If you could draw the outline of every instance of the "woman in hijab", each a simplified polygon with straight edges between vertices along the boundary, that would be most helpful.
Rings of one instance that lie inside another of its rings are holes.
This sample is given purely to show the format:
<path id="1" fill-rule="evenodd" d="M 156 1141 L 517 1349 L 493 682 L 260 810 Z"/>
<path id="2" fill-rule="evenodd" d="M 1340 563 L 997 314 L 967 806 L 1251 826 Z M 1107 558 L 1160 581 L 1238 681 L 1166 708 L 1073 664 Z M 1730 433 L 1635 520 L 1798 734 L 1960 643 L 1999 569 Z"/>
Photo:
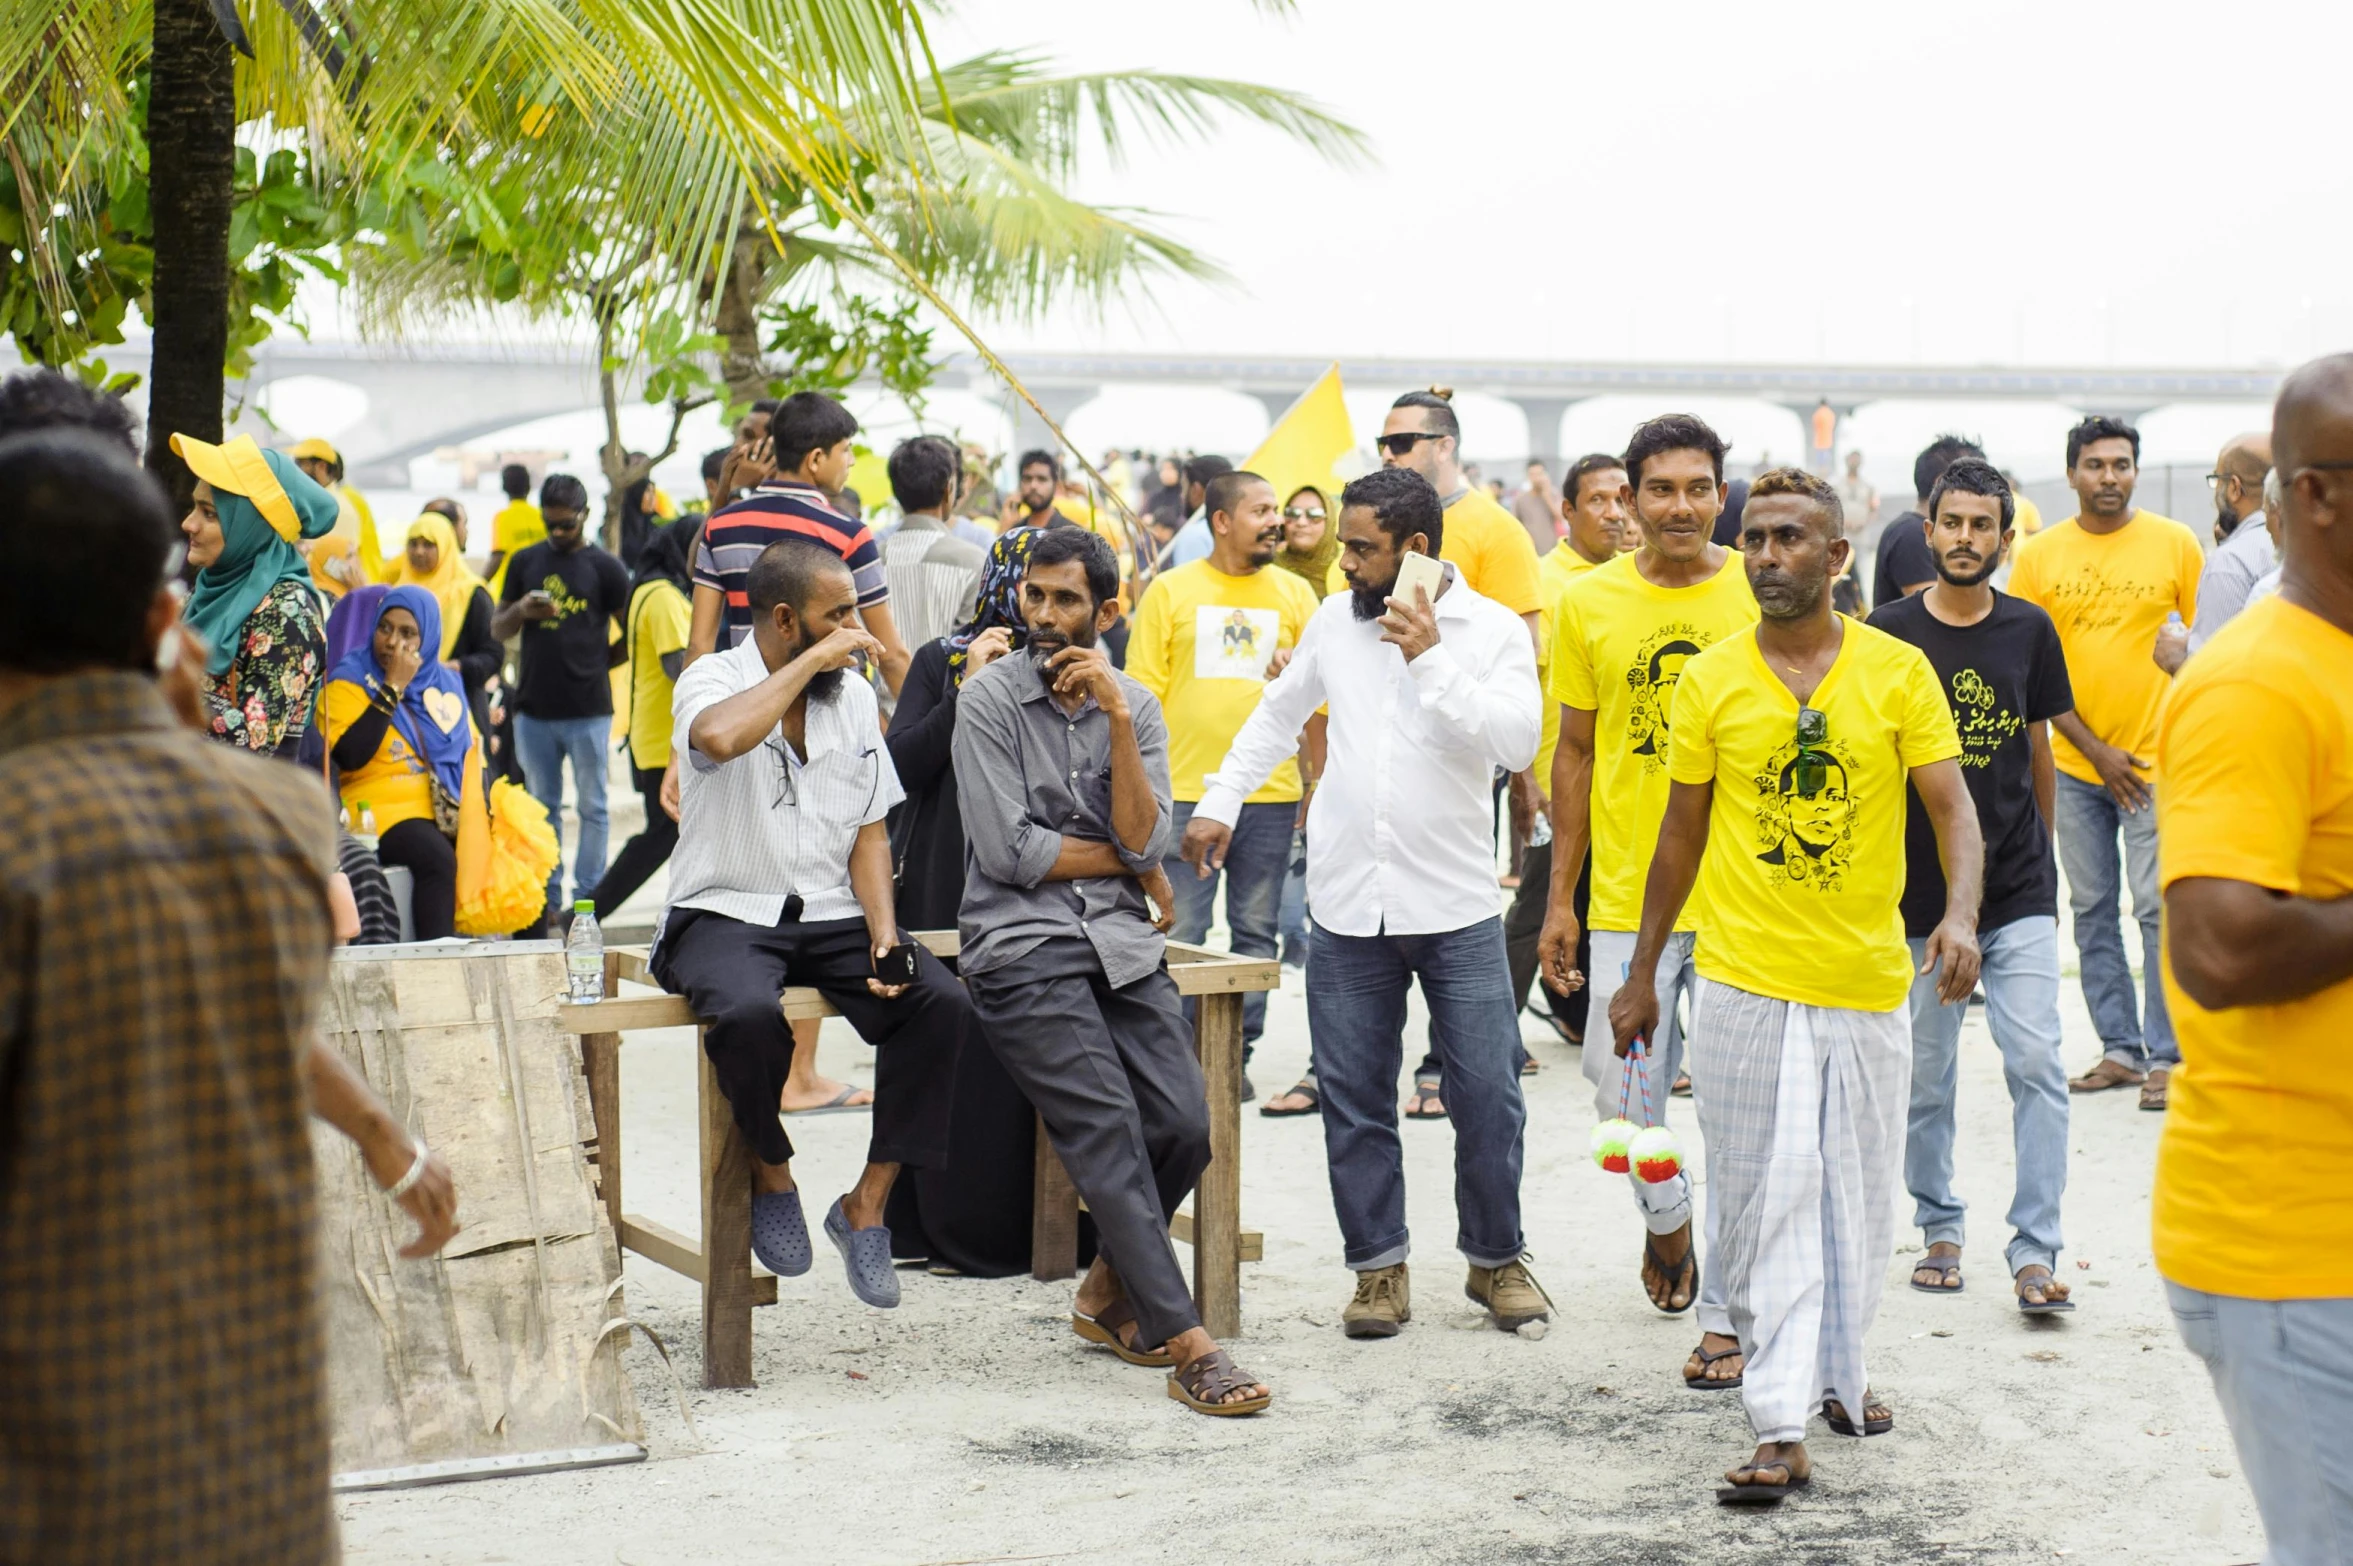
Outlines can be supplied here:
<path id="1" fill-rule="evenodd" d="M 457 672 L 430 653 L 442 643 L 441 611 L 433 593 L 411 583 L 387 589 L 367 638 L 332 668 L 323 701 L 325 729 L 339 776 L 339 792 L 353 822 L 372 813 L 382 864 L 406 866 L 413 875 L 412 916 L 416 938 L 430 940 L 454 934 L 458 869 L 454 833 L 468 765 L 479 765 L 474 729 Z"/>
<path id="2" fill-rule="evenodd" d="M 1030 552 L 1041 530 L 1021 527 L 999 536 L 990 547 L 972 619 L 916 650 L 885 740 L 907 796 L 890 816 L 890 835 L 899 882 L 898 917 L 910 930 L 954 928 L 963 894 L 965 845 L 951 756 L 958 692 L 966 680 L 1015 647 L 1023 626 L 1018 602 Z M 990 1278 L 1029 1270 L 1035 1114 L 989 1048 L 969 1048 L 958 1059 L 953 1107 L 955 1134 L 946 1166 L 910 1172 L 894 1186 L 885 1212 L 897 1255 L 929 1258 L 934 1268 Z"/>
<path id="3" fill-rule="evenodd" d="M 1342 549 L 1336 519 L 1324 494 L 1315 486 L 1301 486 L 1284 502 L 1285 544 L 1274 562 L 1304 579 L 1320 600 L 1332 591 L 1332 569 Z"/>
<path id="4" fill-rule="evenodd" d="M 691 629 L 691 563 L 700 532 L 701 518 L 687 517 L 655 531 L 647 543 L 634 579 L 625 624 L 626 642 L 628 744 L 633 778 L 644 804 L 645 825 L 611 861 L 593 894 L 597 918 L 606 921 L 670 857 L 678 840 L 678 825 L 660 803 L 662 782 L 673 753 L 672 701 L 676 678 L 683 668 Z"/>
<path id="5" fill-rule="evenodd" d="M 445 514 L 429 511 L 420 515 L 408 528 L 404 550 L 393 584 L 419 587 L 433 596 L 441 614 L 442 635 L 435 655 L 442 664 L 458 672 L 477 732 L 487 727 L 486 684 L 503 664 L 504 650 L 491 631 L 493 607 L 486 587 L 463 562 L 455 527 Z"/>
<path id="6" fill-rule="evenodd" d="M 211 737 L 259 753 L 293 757 L 308 728 L 326 649 L 323 618 L 309 567 L 296 542 L 323 537 L 336 526 L 339 502 L 280 452 L 262 450 L 250 435 L 217 446 L 175 433 L 170 443 L 196 476 L 193 507 L 183 522 L 190 564 L 200 568 L 183 617 L 209 644 L 205 698 Z"/>

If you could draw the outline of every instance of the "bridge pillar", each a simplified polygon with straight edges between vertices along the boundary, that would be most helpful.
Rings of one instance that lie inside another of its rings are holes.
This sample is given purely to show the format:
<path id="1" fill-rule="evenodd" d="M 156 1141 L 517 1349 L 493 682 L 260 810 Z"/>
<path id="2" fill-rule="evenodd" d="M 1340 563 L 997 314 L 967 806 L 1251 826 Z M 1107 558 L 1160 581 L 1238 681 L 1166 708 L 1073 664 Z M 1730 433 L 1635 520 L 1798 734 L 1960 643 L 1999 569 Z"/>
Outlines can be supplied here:
<path id="1" fill-rule="evenodd" d="M 1530 450 L 1525 454 L 1528 458 L 1541 459 L 1549 469 L 1557 467 L 1563 458 L 1560 439 L 1560 428 L 1567 409 L 1582 398 L 1571 396 L 1525 394 L 1512 394 L 1506 398 L 1522 411 L 1528 425 Z"/>
<path id="2" fill-rule="evenodd" d="M 1090 385 L 1032 385 L 1028 389 L 1050 417 L 1065 428 L 1073 413 L 1100 395 L 1101 387 Z M 1060 450 L 1055 437 L 1026 401 L 1015 395 L 1013 401 L 1016 422 L 1014 456 L 1031 449 Z"/>

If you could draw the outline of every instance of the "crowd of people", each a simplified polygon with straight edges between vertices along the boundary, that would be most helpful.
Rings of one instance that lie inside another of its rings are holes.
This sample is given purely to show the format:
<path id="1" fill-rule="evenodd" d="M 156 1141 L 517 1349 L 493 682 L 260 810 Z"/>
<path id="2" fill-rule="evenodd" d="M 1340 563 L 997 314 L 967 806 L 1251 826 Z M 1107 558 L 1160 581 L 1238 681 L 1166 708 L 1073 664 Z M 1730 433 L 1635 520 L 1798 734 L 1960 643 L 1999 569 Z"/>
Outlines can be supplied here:
<path id="1" fill-rule="evenodd" d="M 2279 1562 L 2333 1561 L 2353 1524 L 2353 1471 L 2295 1433 L 2304 1420 L 2353 1413 L 2353 1282 L 2343 1274 L 2353 1115 L 2331 1064 L 2353 1033 L 2353 501 L 2353 356 L 2289 376 L 2269 429 L 2235 438 L 2216 459 L 2214 541 L 2134 504 L 2140 436 L 2116 418 L 2083 419 L 2063 452 L 2077 514 L 2027 532 L 2015 484 L 1964 437 L 1939 437 L 1914 464 L 1915 506 L 1878 526 L 1867 568 L 1850 536 L 1880 505 L 1860 474 L 1774 467 L 1728 483 L 1725 440 L 1683 413 L 1499 495 L 1462 462 L 1460 417 L 1443 387 L 1398 397 L 1377 436 L 1383 465 L 1327 495 L 1200 457 L 1108 471 L 1117 501 L 1072 483 L 1053 452 L 1024 453 L 1002 503 L 954 442 L 920 435 L 890 452 L 888 525 L 846 490 L 857 421 L 822 394 L 758 404 L 704 464 L 704 510 L 638 491 L 621 559 L 591 541 L 579 482 L 508 473 L 487 583 L 465 568 L 463 510 L 429 512 L 386 557 L 330 451 L 175 442 L 198 479 L 183 606 L 152 491 L 118 450 L 128 419 L 50 387 L 97 435 L 31 434 L 0 445 L 0 487 L 98 508 L 139 589 L 102 614 L 0 627 L 0 772 L 16 802 L 58 784 L 55 745 L 96 747 L 63 770 L 114 786 L 135 765 L 258 801 L 278 836 L 206 893 L 293 915 L 329 895 L 323 801 L 295 801 L 290 768 L 196 773 L 165 712 L 230 749 L 299 758 L 309 734 L 377 863 L 409 870 L 418 936 L 465 932 L 479 902 L 563 917 L 554 829 L 568 767 L 579 814 L 569 889 L 607 914 L 669 862 L 650 971 L 710 1020 L 704 1047 L 751 1154 L 753 1249 L 780 1276 L 815 1265 L 787 1119 L 808 1109 L 868 1109 L 867 1164 L 819 1220 L 861 1302 L 896 1306 L 903 1262 L 986 1277 L 1026 1270 L 1034 1128 L 1041 1124 L 1093 1219 L 1071 1329 L 1210 1416 L 1259 1414 L 1274 1392 L 1205 1332 L 1170 1245 L 1169 1220 L 1210 1159 L 1206 1091 L 1165 944 L 1204 939 L 1221 908 L 1237 953 L 1303 957 L 1312 1068 L 1261 1113 L 1322 1121 L 1351 1340 L 1396 1337 L 1413 1321 L 1401 1119 L 1451 1121 L 1464 1289 L 1506 1333 L 1551 1319 L 1522 1232 L 1524 1013 L 1579 1051 L 1597 1121 L 1660 1125 L 1687 1098 L 1710 1178 L 1628 1176 L 1644 1239 L 1631 1271 L 1651 1307 L 1697 1318 L 1684 1385 L 1741 1395 L 1756 1444 L 1716 1491 L 1727 1504 L 1776 1504 L 1810 1480 L 1809 1424 L 1874 1437 L 1897 1424 L 1864 1354 L 1907 1191 L 1923 1248 L 1909 1287 L 1940 1296 L 1963 1288 L 1966 1206 L 1953 1192 L 1958 1043 L 1974 1000 L 2003 1059 L 2017 1155 L 2003 1270 L 2021 1313 L 2076 1310 L 2059 1270 L 2071 1098 L 2125 1089 L 2167 1120 L 2154 1198 L 2156 1254 L 2186 1341 L 2210 1367 Z M 55 839 L 0 847 L 9 945 L 0 1001 L 87 976 L 16 966 L 45 920 L 106 915 L 27 890 Z M 878 1054 L 871 1094 L 818 1075 L 814 1033 L 775 1004 L 786 983 L 818 988 Z M 0 1003 L 11 1136 L 57 1045 L 49 1012 Z M 2099 1055 L 2070 1079 L 2062 1058 L 2060 870 Z M 617 707 L 647 827 L 607 866 L 604 776 Z M 5 1267 L 56 1267 L 13 1241 L 47 1172 L 0 1154 Z M 188 943 L 121 955 L 171 971 L 260 972 L 261 960 Z M 81 560 L 54 542 L 5 591 L 32 607 Z M 64 1517 L 99 1492 L 60 1468 L 56 1503 L 6 1497 L 17 1516 Z M 300 1041 L 308 1015 L 290 990 L 250 1027 Z M 286 928 L 279 959 L 315 993 L 316 961 Z M 1430 1022 L 1408 1072 L 1407 1000 L 1418 984 Z M 908 932 L 955 925 L 960 953 L 939 959 Z M 2137 979 L 2122 930 L 2126 886 L 2141 939 Z M 105 1019 L 162 1051 L 157 1021 Z M 2290 1181 L 2249 1180 L 2255 1145 Z"/>

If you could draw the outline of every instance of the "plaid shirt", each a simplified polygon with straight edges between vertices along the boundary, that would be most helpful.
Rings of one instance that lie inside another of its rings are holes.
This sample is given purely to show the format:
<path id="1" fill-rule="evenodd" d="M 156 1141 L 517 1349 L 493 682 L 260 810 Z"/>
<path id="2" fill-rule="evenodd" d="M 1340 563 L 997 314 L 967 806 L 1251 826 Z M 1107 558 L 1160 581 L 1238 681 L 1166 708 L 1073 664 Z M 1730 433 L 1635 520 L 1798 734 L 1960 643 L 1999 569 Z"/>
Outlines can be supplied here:
<path id="1" fill-rule="evenodd" d="M 301 1067 L 327 969 L 333 826 L 319 781 L 284 763 L 239 753 L 178 726 L 146 677 L 92 672 L 58 679 L 0 716 L 0 1562 L 64 1566 L 85 1562 L 316 1563 L 335 1559 L 323 1349 L 315 1283 L 314 1176 Z"/>

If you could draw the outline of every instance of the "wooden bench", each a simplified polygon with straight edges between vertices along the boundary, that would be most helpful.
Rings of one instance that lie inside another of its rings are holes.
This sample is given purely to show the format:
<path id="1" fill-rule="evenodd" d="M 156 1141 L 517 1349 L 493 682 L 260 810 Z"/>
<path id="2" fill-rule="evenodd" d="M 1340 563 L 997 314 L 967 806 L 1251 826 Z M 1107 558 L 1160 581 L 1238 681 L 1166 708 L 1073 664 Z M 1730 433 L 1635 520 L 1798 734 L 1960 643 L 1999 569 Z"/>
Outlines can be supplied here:
<path id="1" fill-rule="evenodd" d="M 651 984 L 644 948 L 622 947 L 607 952 L 604 1002 L 560 1005 L 557 1025 L 581 1040 L 595 1126 L 598 1187 L 621 1247 L 702 1283 L 705 1386 L 751 1387 L 751 1310 L 776 1301 L 776 1278 L 752 1269 L 750 1247 L 750 1156 L 704 1050 L 697 1047 L 700 1240 L 623 1209 L 619 1048 L 631 1030 L 683 1026 L 704 1027 L 683 998 L 667 994 L 620 997 L 620 982 Z M 1242 1002 L 1246 993 L 1275 989 L 1280 981 L 1278 963 L 1170 942 L 1166 962 L 1180 993 L 1197 999 L 1196 1046 L 1207 1084 L 1212 1160 L 1195 1189 L 1193 1211 L 1178 1214 L 1171 1234 L 1194 1247 L 1194 1297 L 1207 1331 L 1222 1339 L 1240 1331 L 1239 1263 L 1257 1257 L 1259 1237 L 1240 1229 L 1239 1168 Z M 1079 1201 L 1041 1125 L 1038 1132 L 1033 1205 L 1033 1276 L 1045 1281 L 1075 1275 Z M 783 1016 L 796 1021 L 839 1015 L 818 991 L 794 986 L 779 996 Z M 915 933 L 935 955 L 953 959 L 960 947 L 955 930 Z"/>

